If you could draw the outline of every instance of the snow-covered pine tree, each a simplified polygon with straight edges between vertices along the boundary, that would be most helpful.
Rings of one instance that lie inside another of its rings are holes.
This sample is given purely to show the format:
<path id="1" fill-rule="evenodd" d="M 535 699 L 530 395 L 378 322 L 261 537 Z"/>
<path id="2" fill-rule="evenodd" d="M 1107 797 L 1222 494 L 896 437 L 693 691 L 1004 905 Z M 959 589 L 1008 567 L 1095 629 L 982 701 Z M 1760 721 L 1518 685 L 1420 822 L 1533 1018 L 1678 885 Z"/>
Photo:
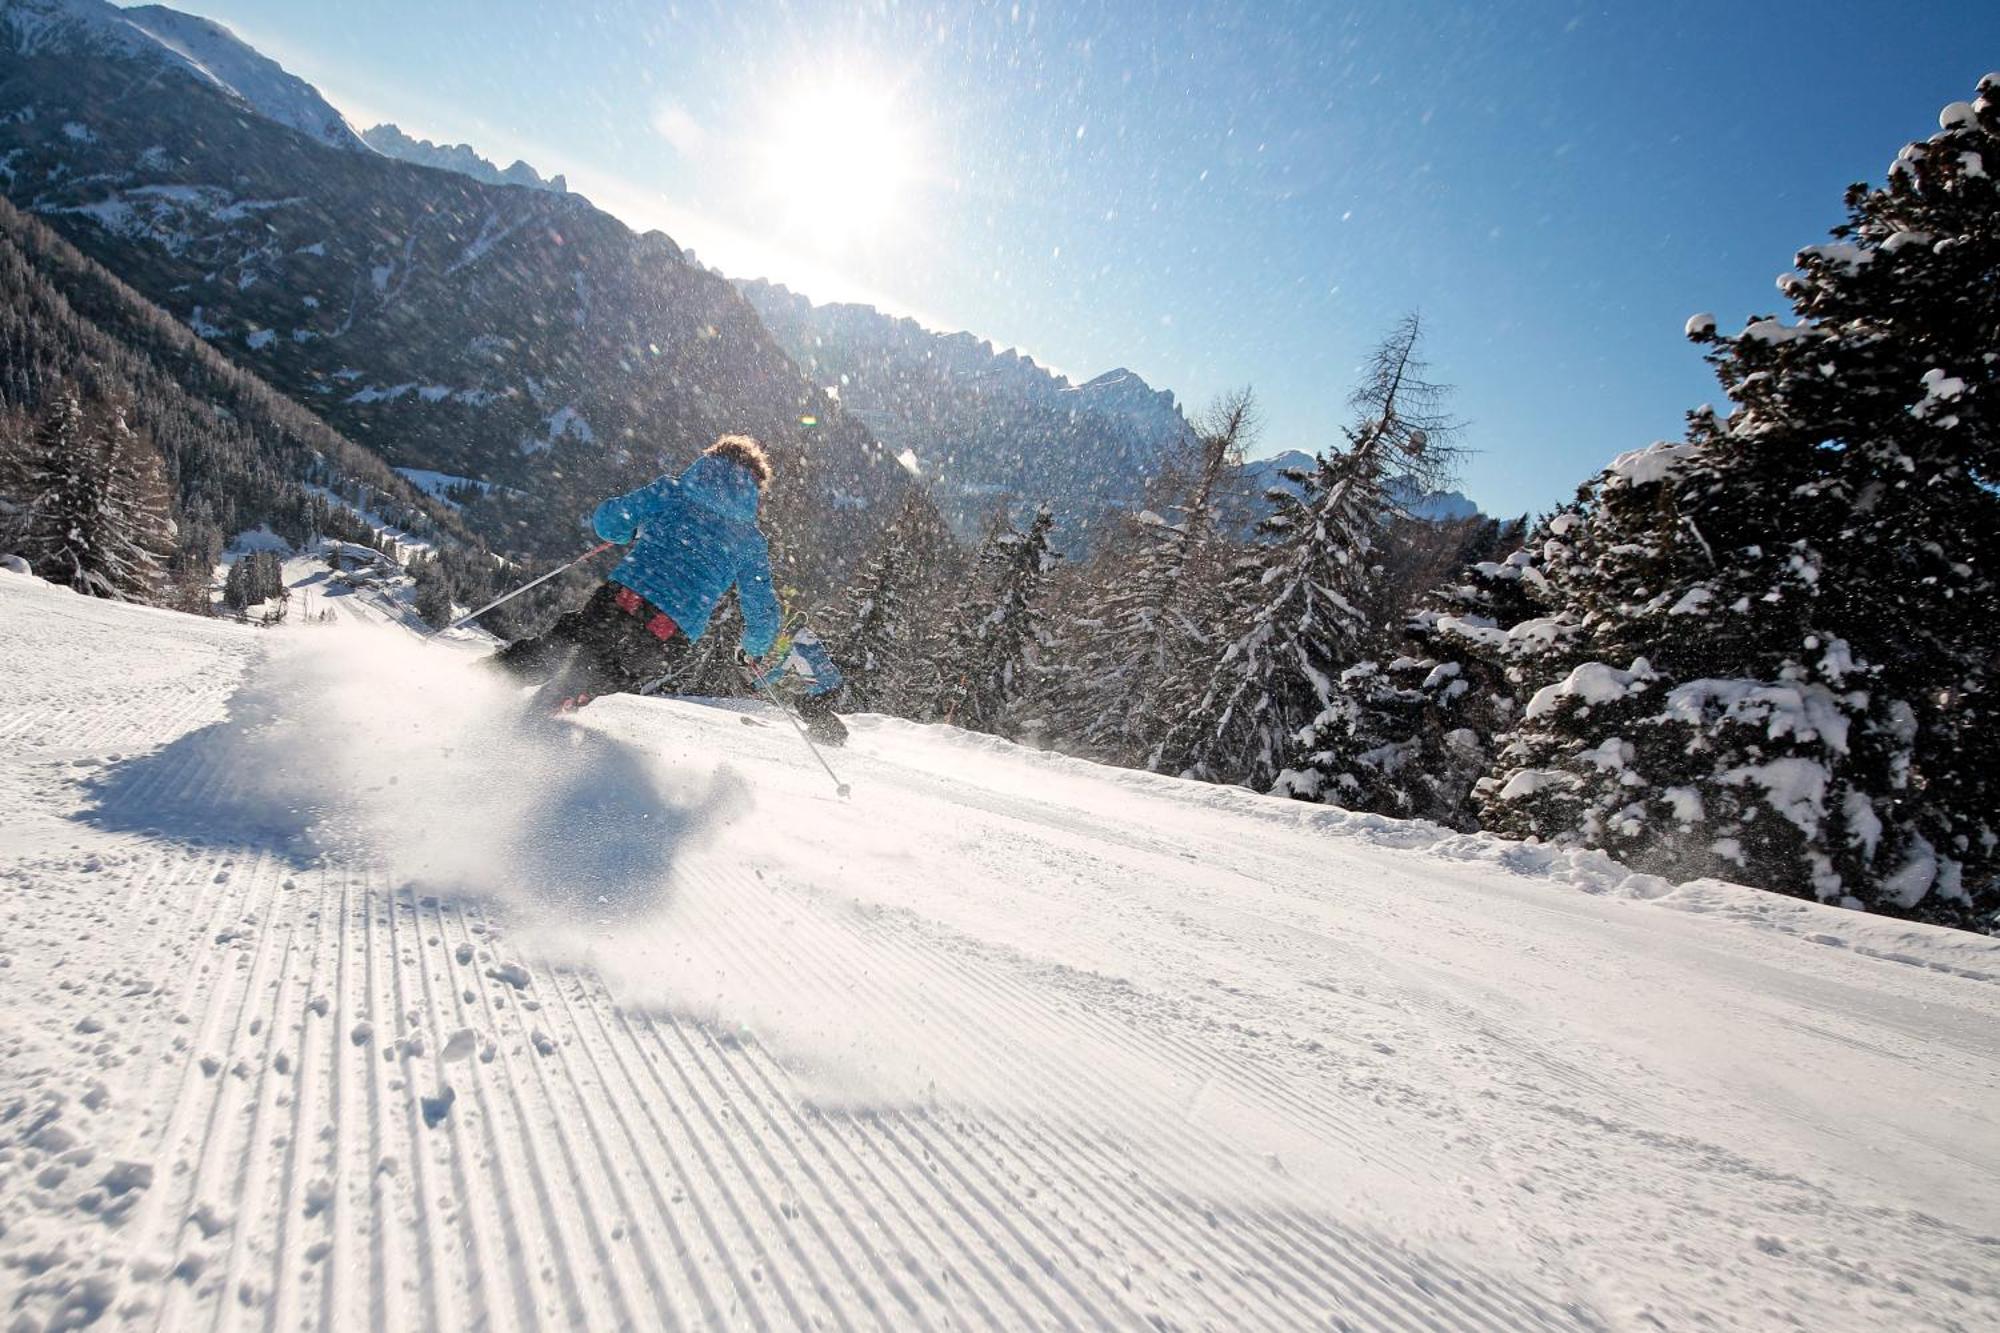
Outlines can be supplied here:
<path id="1" fill-rule="evenodd" d="M 1318 456 L 1313 469 L 1286 470 L 1285 476 L 1300 492 L 1280 487 L 1271 493 L 1274 511 L 1257 529 L 1268 545 L 1238 566 L 1231 585 L 1239 605 L 1248 607 L 1247 626 L 1225 649 L 1199 705 L 1164 748 L 1177 756 L 1182 775 L 1267 789 L 1282 776 L 1301 732 L 1330 704 L 1335 676 L 1360 653 L 1368 628 L 1357 603 L 1347 595 L 1367 576 L 1373 529 L 1379 522 L 1379 486 L 1369 495 L 1372 469 L 1350 453 Z"/>
<path id="2" fill-rule="evenodd" d="M 64 385 L 52 394 L 39 413 L 34 429 L 26 481 L 27 512 L 21 550 L 37 574 L 52 581 L 87 590 L 88 534 L 99 525 L 107 477 L 90 448 L 81 396 L 74 386 Z"/>
<path id="3" fill-rule="evenodd" d="M 163 589 L 168 565 L 175 551 L 178 531 L 172 516 L 174 492 L 161 454 L 147 436 L 133 427 L 130 409 L 123 401 L 102 404 L 97 417 L 111 483 L 108 489 L 110 532 L 105 547 L 105 574 L 117 589 L 116 595 L 130 600 L 157 601 Z"/>
<path id="4" fill-rule="evenodd" d="M 240 612 L 252 606 L 281 601 L 289 595 L 284 580 L 282 558 L 273 550 L 259 550 L 239 556 L 230 566 L 223 588 L 223 605 Z"/>
<path id="5" fill-rule="evenodd" d="M 1591 657 L 1544 683 L 1495 772 L 1486 818 L 1500 830 L 1594 844 L 1667 875 L 1718 873 L 1774 889 L 1962 924 L 1992 925 L 1996 891 L 1992 687 L 2000 510 L 1993 465 L 2000 448 L 2000 193 L 1984 164 L 2000 161 L 2000 76 L 1988 76 L 1976 101 L 1945 108 L 1941 133 L 1900 153 L 1885 188 L 1850 190 L 1847 221 L 1780 282 L 1799 322 L 1755 318 L 1735 337 L 1718 337 L 1711 316 L 1690 320 L 1735 408 L 1725 420 L 1697 413 L 1685 440 L 1620 458 L 1600 485 L 1572 589 Z"/>
<path id="6" fill-rule="evenodd" d="M 947 688 L 939 711 L 944 720 L 969 729 L 1012 735 L 1017 724 L 1016 706 L 1031 686 L 1033 675 L 1048 644 L 1043 594 L 1047 579 L 1059 557 L 1050 549 L 1049 534 L 1055 520 L 1049 503 L 1040 505 L 1025 532 L 1007 525 L 988 542 L 982 556 L 997 572 L 987 597 L 964 604 L 945 673 Z"/>
<path id="7" fill-rule="evenodd" d="M 1060 744 L 1088 757 L 1129 766 L 1145 765 L 1188 705 L 1198 701 L 1202 682 L 1188 683 L 1213 655 L 1220 586 L 1231 551 L 1220 517 L 1221 501 L 1257 426 L 1254 402 L 1247 390 L 1225 396 L 1205 413 L 1187 444 L 1187 457 L 1165 471 L 1157 501 L 1167 515 L 1148 509 L 1127 519 L 1119 540 L 1105 544 L 1086 572 L 1074 612 L 1065 618 L 1052 656 L 1061 663 L 1055 691 L 1041 702 Z"/>
<path id="8" fill-rule="evenodd" d="M 1444 389 L 1426 379 L 1419 351 L 1422 324 L 1414 314 L 1402 320 L 1373 352 L 1364 380 L 1351 398 L 1359 419 L 1346 429 L 1347 450 L 1318 456 L 1314 468 L 1288 476 L 1300 491 L 1273 490 L 1274 512 L 1258 528 L 1265 543 L 1254 570 L 1242 569 L 1232 587 L 1249 607 L 1245 628 L 1226 649 L 1190 722 L 1168 744 L 1185 773 L 1316 800 L 1327 776 L 1317 767 L 1318 725 L 1328 717 L 1338 675 L 1365 655 L 1374 631 L 1367 614 L 1380 534 L 1392 506 L 1385 486 L 1390 476 L 1436 477 L 1455 455 L 1447 440 L 1453 424 L 1440 409 Z"/>
<path id="9" fill-rule="evenodd" d="M 969 555 L 936 639 L 936 666 L 931 678 L 936 689 L 921 718 L 952 722 L 964 706 L 970 679 L 967 664 L 970 648 L 977 637 L 980 625 L 989 612 L 1007 559 L 1008 543 L 1021 535 L 1012 525 L 1009 505 L 1004 499 L 990 513 L 982 538 Z"/>
<path id="10" fill-rule="evenodd" d="M 23 540 L 30 507 L 34 432 L 32 419 L 23 411 L 0 403 L 0 555 L 13 555 Z"/>
<path id="11" fill-rule="evenodd" d="M 1347 808 L 1430 821 L 1467 832 L 1479 826 L 1472 789 L 1489 768 L 1496 738 L 1507 729 L 1518 709 L 1513 660 L 1524 644 L 1537 643 L 1553 630 L 1541 591 L 1548 586 L 1542 570 L 1552 553 L 1567 549 L 1545 521 L 1534 538 L 1500 559 L 1477 559 L 1428 595 L 1407 621 L 1399 656 L 1361 662 L 1341 673 L 1327 723 L 1320 728 L 1328 781 L 1321 798 Z M 1511 530 L 1495 523 L 1488 535 L 1489 543 L 1507 537 Z"/>
<path id="12" fill-rule="evenodd" d="M 900 631 L 905 621 L 901 601 L 903 551 L 893 522 L 874 552 L 863 563 L 851 584 L 833 629 L 845 682 L 845 702 L 856 711 L 889 712 L 888 702 L 896 693 L 896 679 L 903 655 Z"/>
<path id="13" fill-rule="evenodd" d="M 437 559 L 420 556 L 412 560 L 409 570 L 415 584 L 415 607 L 420 618 L 433 629 L 441 629 L 452 621 L 455 609 L 452 581 L 449 573 Z"/>
<path id="14" fill-rule="evenodd" d="M 830 650 L 845 677 L 845 703 L 853 709 L 919 717 L 938 693 L 935 652 L 945 624 L 937 608 L 945 581 L 959 560 L 955 544 L 927 489 L 912 485 L 898 513 L 854 578 L 828 627 Z"/>
<path id="15" fill-rule="evenodd" d="M 1732 446 L 1726 433 L 1697 417 L 1687 440 L 1620 456 L 1601 478 L 1582 527 L 1567 589 L 1582 657 L 1553 648 L 1534 675 L 1539 682 L 1482 795 L 1484 823 L 1499 832 L 1602 847 L 1637 867 L 1681 878 L 1716 874 L 1810 895 L 1814 878 L 1831 867 L 1824 850 L 1841 842 L 1838 780 L 1868 693 L 1853 689 L 1847 648 L 1823 633 L 1820 554 L 1801 532 L 1810 478 L 1784 469 L 1789 451 Z"/>
<path id="16" fill-rule="evenodd" d="M 90 595 L 121 600 L 149 601 L 159 588 L 164 561 L 173 548 L 170 494 L 161 459 L 151 443 L 130 428 L 123 406 L 113 403 L 84 404 L 76 388 L 65 386 L 52 397 L 35 431 L 26 487 L 29 497 L 22 553 L 39 575 Z"/>

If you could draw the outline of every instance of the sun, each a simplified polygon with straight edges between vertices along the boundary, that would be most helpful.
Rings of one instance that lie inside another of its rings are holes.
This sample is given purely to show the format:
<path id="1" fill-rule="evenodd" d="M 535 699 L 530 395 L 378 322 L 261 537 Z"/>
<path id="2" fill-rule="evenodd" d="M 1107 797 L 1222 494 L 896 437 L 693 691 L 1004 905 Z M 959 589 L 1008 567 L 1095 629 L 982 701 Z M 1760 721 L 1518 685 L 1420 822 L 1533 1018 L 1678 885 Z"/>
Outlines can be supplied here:
<path id="1" fill-rule="evenodd" d="M 809 238 L 824 248 L 839 249 L 893 238 L 904 229 L 920 158 L 917 136 L 889 89 L 846 74 L 804 81 L 777 96 L 763 147 L 760 175 L 764 192 L 785 232 Z"/>

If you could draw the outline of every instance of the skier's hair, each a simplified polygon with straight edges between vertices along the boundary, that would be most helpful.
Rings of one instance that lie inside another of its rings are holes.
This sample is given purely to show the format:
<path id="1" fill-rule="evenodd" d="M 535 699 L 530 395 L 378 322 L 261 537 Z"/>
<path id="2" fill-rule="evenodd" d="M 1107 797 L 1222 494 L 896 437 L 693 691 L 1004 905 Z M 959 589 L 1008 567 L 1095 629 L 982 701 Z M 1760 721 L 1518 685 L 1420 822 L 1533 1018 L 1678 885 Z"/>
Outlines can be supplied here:
<path id="1" fill-rule="evenodd" d="M 753 437 L 737 434 L 724 434 L 705 450 L 704 454 L 721 456 L 737 463 L 752 475 L 760 489 L 768 488 L 773 472 L 772 463 L 763 448 Z"/>

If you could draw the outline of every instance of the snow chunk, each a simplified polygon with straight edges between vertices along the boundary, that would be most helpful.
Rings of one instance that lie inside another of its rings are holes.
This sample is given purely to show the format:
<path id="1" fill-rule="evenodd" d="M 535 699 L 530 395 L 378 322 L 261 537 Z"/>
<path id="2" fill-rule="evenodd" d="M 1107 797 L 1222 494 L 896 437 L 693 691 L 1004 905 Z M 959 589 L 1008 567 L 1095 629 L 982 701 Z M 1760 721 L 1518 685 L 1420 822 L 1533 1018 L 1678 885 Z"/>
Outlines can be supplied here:
<path id="1" fill-rule="evenodd" d="M 68 121 L 62 126 L 62 131 L 67 138 L 82 143 L 97 143 L 97 136 L 87 125 L 76 121 Z"/>
<path id="2" fill-rule="evenodd" d="M 1817 258 L 1830 265 L 1837 266 L 1851 275 L 1875 259 L 1875 252 L 1852 242 L 1829 242 L 1805 247 L 1799 253 L 1801 258 L 1809 256 Z"/>
<path id="3" fill-rule="evenodd" d="M 1783 325 L 1776 317 L 1754 321 L 1745 327 L 1742 337 L 1772 345 L 1779 345 L 1808 335 L 1810 331 L 1806 325 Z"/>
<path id="4" fill-rule="evenodd" d="M 1740 785 L 1753 784 L 1763 788 L 1768 803 L 1809 838 L 1816 836 L 1825 811 L 1825 800 L 1831 774 L 1822 763 L 1799 757 L 1786 757 L 1755 765 L 1747 765 L 1726 771 L 1719 776 L 1724 782 Z"/>
<path id="5" fill-rule="evenodd" d="M 1940 112 L 1938 117 L 1940 129 L 1945 130 L 1977 127 L 1977 117 L 1971 104 L 1966 101 L 1955 101 L 1946 105 Z"/>
<path id="6" fill-rule="evenodd" d="M 896 456 L 896 461 L 913 476 L 921 476 L 918 458 L 913 449 L 906 447 L 901 453 Z"/>
<path id="7" fill-rule="evenodd" d="M 1455 661 L 1446 661 L 1433 666 L 1420 687 L 1426 691 L 1435 689 L 1442 684 L 1459 676 L 1462 670 L 1461 664 Z"/>
<path id="8" fill-rule="evenodd" d="M 1697 451 L 1697 446 L 1689 443 L 1660 441 L 1645 449 L 1632 451 L 1617 456 L 1606 470 L 1610 476 L 1623 479 L 1628 485 L 1637 486 L 1661 482 L 1677 474 L 1680 469 Z"/>
<path id="9" fill-rule="evenodd" d="M 1705 338 L 1713 335 L 1717 328 L 1717 318 L 1712 312 L 1701 312 L 1689 317 L 1684 327 L 1685 335 L 1691 339 Z"/>
<path id="10" fill-rule="evenodd" d="M 1553 770 L 1527 769 L 1514 773 L 1499 790 L 1498 795 L 1501 800 L 1517 800 L 1531 797 L 1548 787 L 1573 785 L 1574 780 L 1570 775 Z"/>
<path id="11" fill-rule="evenodd" d="M 1661 718 L 1687 723 L 1705 732 L 1718 720 L 1763 726 L 1769 739 L 1776 740 L 1789 736 L 1801 742 L 1822 741 L 1838 754 L 1847 752 L 1850 719 L 1839 697 L 1822 685 L 1793 683 L 1771 684 L 1754 680 L 1701 678 L 1679 685 L 1667 693 Z"/>
<path id="12" fill-rule="evenodd" d="M 1630 742 L 1621 737 L 1608 737 L 1595 748 L 1581 752 L 1575 757 L 1605 772 L 1621 772 L 1626 770 L 1635 755 L 1635 750 Z"/>
<path id="13" fill-rule="evenodd" d="M 271 345 L 275 340 L 277 335 L 273 329 L 259 329 L 246 334 L 245 343 L 250 350 L 261 350 Z"/>
<path id="14" fill-rule="evenodd" d="M 1688 590 L 1668 611 L 1669 616 L 1677 616 L 1701 613 L 1709 602 L 1713 600 L 1713 591 L 1705 586 L 1697 586 Z"/>
<path id="15" fill-rule="evenodd" d="M 1862 849 L 1864 856 L 1873 859 L 1883 827 L 1871 801 L 1860 791 L 1849 791 L 1843 799 L 1842 809 L 1849 826 L 1848 839 L 1851 844 Z"/>
<path id="16" fill-rule="evenodd" d="M 1925 391 L 1925 397 L 1910 408 L 1911 414 L 1921 419 L 1930 419 L 1945 405 L 1961 397 L 1967 389 L 1966 381 L 1960 377 L 1947 375 L 1941 368 L 1932 368 L 1923 375 L 1921 382 Z M 1939 424 L 1956 425 L 1957 416 L 1946 416 Z"/>
<path id="17" fill-rule="evenodd" d="M 1601 662 L 1590 662 L 1577 666 L 1563 681 L 1541 688 L 1530 701 L 1524 716 L 1531 719 L 1551 713 L 1564 698 L 1577 697 L 1587 706 L 1598 706 L 1614 702 L 1644 690 L 1657 676 L 1645 658 L 1635 658 L 1630 670 L 1622 670 Z"/>
<path id="18" fill-rule="evenodd" d="M 1913 847 L 1909 858 L 1897 872 L 1884 881 L 1883 888 L 1901 907 L 1910 908 L 1918 904 L 1927 894 L 1939 877 L 1939 865 L 1934 846 L 1919 834 L 1913 838 Z"/>

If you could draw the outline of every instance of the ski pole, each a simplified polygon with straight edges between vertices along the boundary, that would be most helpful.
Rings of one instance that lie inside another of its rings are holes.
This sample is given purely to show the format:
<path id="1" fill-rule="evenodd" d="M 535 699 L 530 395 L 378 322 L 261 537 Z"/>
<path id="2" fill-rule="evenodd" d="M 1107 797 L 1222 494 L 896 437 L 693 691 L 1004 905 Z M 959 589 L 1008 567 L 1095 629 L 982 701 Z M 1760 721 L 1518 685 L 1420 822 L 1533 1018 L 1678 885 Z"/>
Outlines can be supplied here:
<path id="1" fill-rule="evenodd" d="M 428 637 L 433 637 L 465 625 L 500 605 L 540 585 L 617 544 L 606 540 L 562 566 L 547 573 L 499 597 L 434 631 Z"/>
<path id="2" fill-rule="evenodd" d="M 766 687 L 756 673 L 748 667 L 741 667 L 743 673 L 755 691 L 762 693 L 775 704 L 791 724 L 793 728 L 836 786 L 836 794 L 843 799 L 848 799 L 852 793 L 849 785 L 840 780 L 820 750 L 794 715 L 789 707 Z"/>

